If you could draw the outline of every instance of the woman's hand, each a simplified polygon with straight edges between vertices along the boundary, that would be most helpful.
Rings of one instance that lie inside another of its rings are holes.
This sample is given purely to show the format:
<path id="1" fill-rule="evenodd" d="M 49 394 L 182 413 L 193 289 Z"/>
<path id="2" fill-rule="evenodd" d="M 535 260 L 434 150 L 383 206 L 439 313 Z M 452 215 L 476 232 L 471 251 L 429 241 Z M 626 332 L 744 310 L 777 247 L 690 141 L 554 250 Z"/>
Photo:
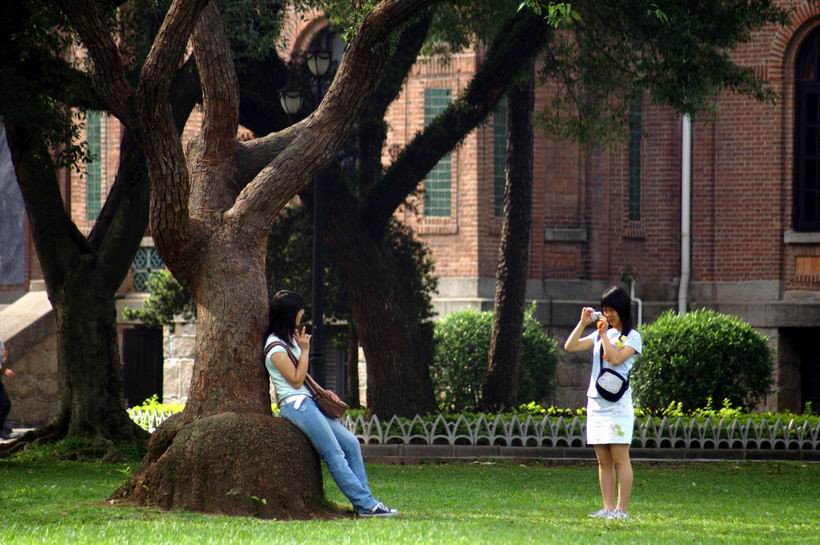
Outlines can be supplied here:
<path id="1" fill-rule="evenodd" d="M 4 368 L 3 370 L 3 374 L 7 377 L 9 378 L 13 378 L 15 375 L 15 374 L 12 370 L 8 368 Z"/>
<path id="2" fill-rule="evenodd" d="M 581 314 L 580 323 L 586 326 L 593 322 L 591 315 L 594 310 L 592 307 L 583 307 Z"/>
<path id="3" fill-rule="evenodd" d="M 310 344 L 311 335 L 306 333 L 306 329 L 303 325 L 301 328 L 297 328 L 296 335 L 296 340 L 299 347 L 301 351 L 309 350 Z"/>
<path id="4" fill-rule="evenodd" d="M 608 329 L 609 328 L 609 324 L 606 318 L 602 316 L 597 322 L 596 327 L 600 336 L 603 337 Z"/>

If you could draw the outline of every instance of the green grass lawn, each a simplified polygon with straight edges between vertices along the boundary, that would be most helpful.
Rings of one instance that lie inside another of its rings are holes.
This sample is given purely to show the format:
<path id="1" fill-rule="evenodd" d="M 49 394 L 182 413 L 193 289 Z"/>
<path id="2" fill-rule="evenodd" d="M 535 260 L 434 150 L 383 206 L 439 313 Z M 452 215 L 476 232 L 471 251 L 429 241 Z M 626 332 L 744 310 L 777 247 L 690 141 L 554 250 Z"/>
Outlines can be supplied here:
<path id="1" fill-rule="evenodd" d="M 636 480 L 630 521 L 589 520 L 585 515 L 599 506 L 595 469 L 591 463 L 569 466 L 473 464 L 367 467 L 376 497 L 404 511 L 400 519 L 285 522 L 108 506 L 104 500 L 127 476 L 126 466 L 71 462 L 43 462 L 0 460 L 0 544 L 72 544 L 100 543 L 145 545 L 152 544 L 261 544 L 297 543 L 326 544 L 484 543 L 591 544 L 820 544 L 820 464 L 770 463 L 635 464 Z M 326 473 L 325 486 L 330 498 L 340 502 L 344 499 Z"/>

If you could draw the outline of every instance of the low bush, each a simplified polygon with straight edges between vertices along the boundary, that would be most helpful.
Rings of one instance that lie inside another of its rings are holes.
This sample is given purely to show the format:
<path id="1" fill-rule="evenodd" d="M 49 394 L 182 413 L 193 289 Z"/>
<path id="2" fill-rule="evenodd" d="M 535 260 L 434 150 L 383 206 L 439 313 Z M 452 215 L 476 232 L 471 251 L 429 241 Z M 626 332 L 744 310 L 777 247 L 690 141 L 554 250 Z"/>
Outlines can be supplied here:
<path id="1" fill-rule="evenodd" d="M 745 322 L 736 317 L 707 310 L 698 310 L 680 316 L 670 311 L 665 313 L 656 321 L 641 328 L 643 351 L 632 371 L 632 383 L 638 406 L 656 410 L 668 407 L 673 402 L 680 403 L 682 409 L 687 411 L 705 407 L 714 399 L 727 400 L 731 406 L 751 409 L 769 390 L 772 371 L 772 357 L 765 337 Z"/>
<path id="2" fill-rule="evenodd" d="M 434 344 L 434 361 L 431 371 L 437 401 L 442 411 L 474 411 L 479 405 L 488 365 L 488 358 L 492 329 L 493 313 L 488 311 L 462 310 L 448 315 L 435 323 Z M 543 332 L 542 327 L 534 315 L 534 304 L 526 309 L 523 328 L 518 393 L 518 401 L 546 400 L 553 394 L 555 386 L 555 371 L 557 363 L 557 343 Z"/>

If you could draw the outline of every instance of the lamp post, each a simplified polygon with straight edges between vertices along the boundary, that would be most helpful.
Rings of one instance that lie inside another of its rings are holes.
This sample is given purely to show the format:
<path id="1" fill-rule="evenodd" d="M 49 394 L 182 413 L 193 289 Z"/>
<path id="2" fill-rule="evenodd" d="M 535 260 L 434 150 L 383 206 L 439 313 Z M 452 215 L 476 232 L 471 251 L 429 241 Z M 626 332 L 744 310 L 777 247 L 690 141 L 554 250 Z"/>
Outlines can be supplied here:
<path id="1" fill-rule="evenodd" d="M 313 375 L 323 386 L 326 382 L 325 334 L 323 317 L 324 311 L 324 244 L 323 237 L 325 221 L 324 198 L 321 180 L 321 174 L 313 180 L 313 234 L 312 265 L 312 343 L 309 366 Z M 331 65 L 331 51 L 324 49 L 313 49 L 305 54 L 305 61 L 312 76 L 314 86 L 311 89 L 316 109 L 321 102 L 324 92 L 323 84 Z"/>
<path id="2" fill-rule="evenodd" d="M 312 376 L 321 384 L 325 385 L 325 336 L 323 314 L 324 308 L 324 245 L 323 241 L 324 225 L 324 197 L 320 180 L 321 176 L 317 176 L 313 181 L 313 208 L 312 289 L 312 339 L 309 365 Z M 324 84 L 334 65 L 332 45 L 335 37 L 331 32 L 323 32 L 317 39 L 319 46 L 311 48 L 305 55 L 305 63 L 312 76 L 311 81 L 308 86 L 311 97 L 314 101 L 314 108 L 318 108 L 324 94 Z M 302 109 L 304 96 L 302 87 L 289 82 L 287 86 L 280 90 L 280 103 L 290 119 Z"/>

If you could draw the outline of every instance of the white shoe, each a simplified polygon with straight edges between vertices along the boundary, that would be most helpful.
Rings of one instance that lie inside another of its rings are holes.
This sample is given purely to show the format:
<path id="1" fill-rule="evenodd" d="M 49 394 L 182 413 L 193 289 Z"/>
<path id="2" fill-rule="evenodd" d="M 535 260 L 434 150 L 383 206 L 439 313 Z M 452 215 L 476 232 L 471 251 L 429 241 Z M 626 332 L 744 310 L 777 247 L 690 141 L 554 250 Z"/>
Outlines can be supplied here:
<path id="1" fill-rule="evenodd" d="M 628 516 L 627 512 L 620 510 L 622 509 L 616 508 L 615 510 L 611 512 L 609 516 L 606 518 L 610 519 L 619 520 L 623 520 L 628 518 Z"/>
<path id="2" fill-rule="evenodd" d="M 612 518 L 612 514 L 615 513 L 610 511 L 605 508 L 603 508 L 591 513 L 586 516 L 592 518 L 596 518 L 607 519 Z"/>

